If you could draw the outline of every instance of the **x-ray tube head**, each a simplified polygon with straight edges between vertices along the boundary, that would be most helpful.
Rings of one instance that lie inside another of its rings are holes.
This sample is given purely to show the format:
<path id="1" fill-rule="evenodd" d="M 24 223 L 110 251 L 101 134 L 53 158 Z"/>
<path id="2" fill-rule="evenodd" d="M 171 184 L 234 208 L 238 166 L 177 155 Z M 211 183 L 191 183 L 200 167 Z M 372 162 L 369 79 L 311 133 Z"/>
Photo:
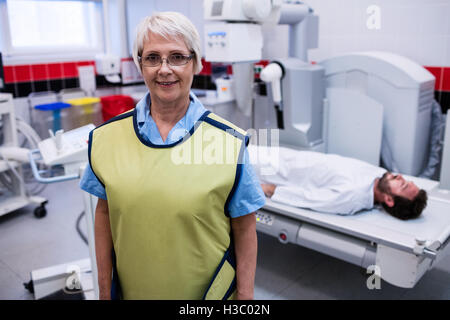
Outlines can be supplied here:
<path id="1" fill-rule="evenodd" d="M 279 129 L 284 129 L 284 120 L 282 103 L 281 84 L 281 80 L 284 75 L 284 69 L 279 62 L 272 62 L 262 70 L 260 76 L 263 81 L 271 84 L 273 100 L 274 102 L 274 106 L 276 111 L 277 123 Z"/>
<path id="2" fill-rule="evenodd" d="M 283 70 L 280 64 L 276 62 L 272 62 L 263 69 L 260 75 L 261 80 L 267 83 L 271 83 L 272 92 L 274 103 L 281 103 L 281 80 L 283 76 Z"/>

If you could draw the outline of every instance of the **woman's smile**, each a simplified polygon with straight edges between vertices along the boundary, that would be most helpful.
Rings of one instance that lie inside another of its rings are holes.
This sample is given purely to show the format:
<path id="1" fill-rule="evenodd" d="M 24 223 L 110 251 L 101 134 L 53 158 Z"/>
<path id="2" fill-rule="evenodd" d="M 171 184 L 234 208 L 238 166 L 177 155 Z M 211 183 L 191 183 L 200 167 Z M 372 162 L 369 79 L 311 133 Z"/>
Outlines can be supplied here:
<path id="1" fill-rule="evenodd" d="M 157 85 L 163 88 L 171 88 L 175 86 L 179 81 L 180 80 L 177 80 L 173 81 L 156 81 Z"/>

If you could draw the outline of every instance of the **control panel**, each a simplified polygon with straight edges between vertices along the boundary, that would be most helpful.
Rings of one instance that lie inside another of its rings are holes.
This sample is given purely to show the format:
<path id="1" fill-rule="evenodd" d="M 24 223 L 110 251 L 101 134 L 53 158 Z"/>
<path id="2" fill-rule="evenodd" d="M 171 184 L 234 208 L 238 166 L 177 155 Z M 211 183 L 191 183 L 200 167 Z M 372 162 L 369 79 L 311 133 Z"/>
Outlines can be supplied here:
<path id="1" fill-rule="evenodd" d="M 275 218 L 274 216 L 265 212 L 258 211 L 256 214 L 256 219 L 257 223 L 263 224 L 268 226 L 272 226 L 274 222 Z"/>
<path id="2" fill-rule="evenodd" d="M 217 22 L 204 25 L 205 45 L 205 60 L 212 62 L 224 62 L 224 63 L 260 61 L 262 57 L 262 53 L 263 39 L 261 26 L 256 24 L 242 23 L 231 23 Z"/>
<path id="3" fill-rule="evenodd" d="M 264 233 L 268 235 L 276 237 L 281 243 L 296 243 L 297 239 L 297 235 L 300 229 L 301 222 L 288 217 L 284 216 L 271 212 L 269 212 L 263 209 L 256 212 L 256 227 L 257 231 Z"/>
<path id="4" fill-rule="evenodd" d="M 42 141 L 38 144 L 39 149 L 45 164 L 50 166 L 55 165 L 60 165 L 75 162 L 83 162 L 88 160 L 88 140 L 90 131 L 96 127 L 92 124 L 90 124 L 64 133 L 60 130 L 55 134 L 51 133 L 51 137 Z"/>

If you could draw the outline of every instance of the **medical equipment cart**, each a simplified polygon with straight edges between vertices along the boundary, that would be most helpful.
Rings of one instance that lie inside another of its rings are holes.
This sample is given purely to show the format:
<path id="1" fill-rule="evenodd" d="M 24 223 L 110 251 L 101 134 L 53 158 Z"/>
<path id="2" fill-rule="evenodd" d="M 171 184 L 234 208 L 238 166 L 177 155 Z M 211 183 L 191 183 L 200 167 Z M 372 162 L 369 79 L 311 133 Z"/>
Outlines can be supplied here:
<path id="1" fill-rule="evenodd" d="M 86 125 L 66 132 L 58 131 L 49 138 L 40 142 L 37 149 L 29 151 L 28 155 L 33 174 L 37 181 L 44 184 L 55 183 L 81 178 L 88 161 L 88 145 L 89 133 L 96 127 L 92 124 Z M 62 290 L 66 293 L 67 289 L 78 289 L 71 293 L 88 300 L 97 299 L 98 295 L 98 290 L 95 259 L 93 225 L 94 221 L 92 213 L 95 211 L 96 199 L 89 198 L 85 193 L 84 197 L 90 256 L 89 258 L 31 271 L 31 281 L 23 285 L 34 294 L 35 299 L 48 299 Z M 47 167 L 58 166 L 63 166 L 65 174 L 48 177 L 40 175 L 46 171 L 38 170 L 37 161 L 42 161 Z"/>
<path id="2" fill-rule="evenodd" d="M 46 198 L 35 196 L 29 196 L 26 191 L 24 179 L 20 162 L 16 160 L 10 160 L 19 149 L 18 138 L 16 128 L 16 122 L 12 94 L 0 93 L 0 116 L 2 127 L 2 132 L 3 140 L 0 149 L 0 174 L 8 176 L 10 178 L 2 177 L 7 180 L 8 187 L 4 190 L 0 190 L 0 216 L 19 209 L 31 204 L 35 204 L 40 205 L 34 209 L 34 215 L 38 218 L 43 218 L 46 214 L 46 210 L 45 206 L 47 202 Z M 11 153 L 14 155 L 10 157 Z"/>

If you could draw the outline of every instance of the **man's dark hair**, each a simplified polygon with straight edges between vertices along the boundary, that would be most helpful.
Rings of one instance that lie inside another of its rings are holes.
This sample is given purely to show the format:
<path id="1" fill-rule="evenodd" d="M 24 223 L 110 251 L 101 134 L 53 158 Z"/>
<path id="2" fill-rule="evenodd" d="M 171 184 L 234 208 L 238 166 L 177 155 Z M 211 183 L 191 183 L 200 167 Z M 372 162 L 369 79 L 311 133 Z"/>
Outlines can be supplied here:
<path id="1" fill-rule="evenodd" d="M 402 220 L 414 219 L 420 216 L 427 204 L 427 194 L 425 190 L 421 189 L 416 197 L 412 201 L 404 197 L 398 196 L 393 196 L 394 204 L 391 208 L 384 203 L 382 203 L 383 208 L 389 213 L 393 216 Z"/>

